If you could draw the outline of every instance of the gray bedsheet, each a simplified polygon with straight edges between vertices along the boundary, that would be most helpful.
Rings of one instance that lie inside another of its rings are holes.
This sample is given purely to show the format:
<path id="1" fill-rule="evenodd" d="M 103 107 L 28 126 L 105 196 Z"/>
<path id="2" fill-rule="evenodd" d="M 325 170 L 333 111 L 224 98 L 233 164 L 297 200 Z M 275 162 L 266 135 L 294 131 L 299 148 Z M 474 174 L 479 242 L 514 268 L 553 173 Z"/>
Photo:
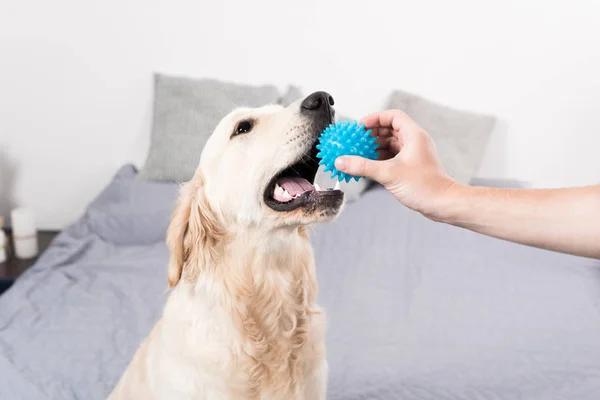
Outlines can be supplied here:
<path id="1" fill-rule="evenodd" d="M 314 238 L 320 287 L 320 300 L 329 315 L 328 356 L 330 364 L 329 399 L 445 399 L 544 399 L 595 400 L 600 398 L 600 268 L 598 262 L 537 250 L 479 236 L 450 226 L 432 223 L 400 206 L 384 190 L 375 188 L 359 201 L 349 205 L 338 221 L 315 227 Z M 174 185 L 136 181 L 133 167 L 125 167 L 90 206 L 83 217 L 61 234 L 37 263 L 0 297 L 0 399 L 103 399 L 109 393 L 139 344 L 159 315 L 165 299 L 167 251 L 163 239 L 178 188 Z"/>

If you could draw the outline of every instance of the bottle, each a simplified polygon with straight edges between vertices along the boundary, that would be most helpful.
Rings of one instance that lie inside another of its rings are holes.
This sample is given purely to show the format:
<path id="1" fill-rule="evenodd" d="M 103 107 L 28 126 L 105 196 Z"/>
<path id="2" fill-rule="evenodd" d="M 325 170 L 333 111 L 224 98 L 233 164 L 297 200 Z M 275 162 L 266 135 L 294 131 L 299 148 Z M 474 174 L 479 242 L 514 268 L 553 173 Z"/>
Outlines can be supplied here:
<path id="1" fill-rule="evenodd" d="M 0 216 L 0 264 L 4 263 L 7 259 L 7 242 L 5 234 L 3 229 L 4 221 L 4 217 Z"/>

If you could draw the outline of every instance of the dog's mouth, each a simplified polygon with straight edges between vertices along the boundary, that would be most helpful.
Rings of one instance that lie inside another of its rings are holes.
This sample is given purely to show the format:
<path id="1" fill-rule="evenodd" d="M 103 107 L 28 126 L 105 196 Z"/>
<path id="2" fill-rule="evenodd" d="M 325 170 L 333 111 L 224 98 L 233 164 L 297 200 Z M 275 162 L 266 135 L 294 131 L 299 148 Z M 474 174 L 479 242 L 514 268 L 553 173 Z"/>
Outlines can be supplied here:
<path id="1" fill-rule="evenodd" d="M 273 178 L 267 187 L 264 194 L 264 199 L 267 206 L 276 211 L 281 212 L 287 212 L 295 210 L 301 207 L 312 211 L 320 207 L 325 207 L 330 208 L 337 212 L 343 201 L 343 193 L 339 188 L 338 184 L 333 188 L 324 188 L 319 186 L 315 181 L 315 177 L 319 167 L 318 161 L 316 155 L 318 151 L 316 150 L 317 141 L 316 139 L 308 152 L 293 164 L 282 171 Z"/>

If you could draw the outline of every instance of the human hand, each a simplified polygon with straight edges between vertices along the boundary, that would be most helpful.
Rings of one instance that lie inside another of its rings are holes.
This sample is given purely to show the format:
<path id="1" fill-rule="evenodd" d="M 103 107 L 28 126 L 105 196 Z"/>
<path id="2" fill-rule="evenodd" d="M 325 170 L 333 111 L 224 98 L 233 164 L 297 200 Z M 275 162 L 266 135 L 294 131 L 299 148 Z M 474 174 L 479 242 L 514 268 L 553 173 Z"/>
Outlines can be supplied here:
<path id="1" fill-rule="evenodd" d="M 378 137 L 377 142 L 380 146 L 378 150 L 380 155 L 378 160 L 371 160 L 356 156 L 342 156 L 335 161 L 335 165 L 338 170 L 356 176 L 365 176 L 379 182 L 397 199 L 406 206 L 423 214 L 432 219 L 441 220 L 444 214 L 447 200 L 451 193 L 451 189 L 459 185 L 446 174 L 440 163 L 434 143 L 427 133 L 404 113 L 399 110 L 390 110 L 372 114 L 362 119 L 360 123 L 364 124 L 366 129 L 372 129 L 372 134 Z"/>

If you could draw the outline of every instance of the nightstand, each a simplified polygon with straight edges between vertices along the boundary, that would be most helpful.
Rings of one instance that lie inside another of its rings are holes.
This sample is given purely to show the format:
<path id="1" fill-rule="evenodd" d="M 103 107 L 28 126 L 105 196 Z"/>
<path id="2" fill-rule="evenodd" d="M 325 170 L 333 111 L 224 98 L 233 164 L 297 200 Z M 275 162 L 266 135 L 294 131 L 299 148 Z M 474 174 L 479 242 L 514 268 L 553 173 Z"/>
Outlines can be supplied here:
<path id="1" fill-rule="evenodd" d="M 10 251 L 9 252 L 7 261 L 4 263 L 0 263 L 0 294 L 10 287 L 14 282 L 25 270 L 33 265 L 41 254 L 47 249 L 51 242 L 59 233 L 59 231 L 38 231 L 38 256 L 30 259 L 17 259 L 12 250 L 12 240 L 11 229 L 5 230 Z"/>

